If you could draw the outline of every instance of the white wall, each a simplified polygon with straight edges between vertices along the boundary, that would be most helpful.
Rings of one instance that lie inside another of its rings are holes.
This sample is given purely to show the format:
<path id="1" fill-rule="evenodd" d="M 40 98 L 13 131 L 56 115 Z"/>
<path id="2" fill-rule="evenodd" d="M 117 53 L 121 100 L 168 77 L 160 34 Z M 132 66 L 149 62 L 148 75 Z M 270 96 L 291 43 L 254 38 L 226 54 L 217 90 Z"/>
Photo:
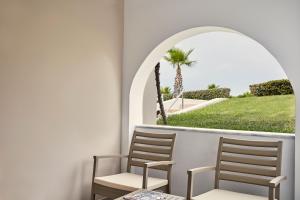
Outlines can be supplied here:
<path id="1" fill-rule="evenodd" d="M 300 1 L 294 0 L 279 0 L 275 2 L 271 0 L 259 1 L 249 1 L 229 0 L 225 1 L 209 0 L 167 0 L 163 1 L 157 0 L 125 0 L 124 37 L 123 85 L 122 92 L 123 99 L 122 140 L 122 150 L 126 151 L 128 140 L 128 118 L 129 92 L 133 78 L 139 67 L 148 54 L 159 44 L 164 40 L 179 32 L 190 28 L 202 26 L 217 26 L 230 28 L 238 31 L 256 40 L 269 50 L 278 60 L 283 67 L 288 77 L 292 81 L 296 96 L 300 91 L 300 80 L 297 78 L 300 73 L 300 36 L 300 25 L 298 21 L 300 17 Z M 300 138 L 296 137 L 296 168 L 300 168 L 300 147 Z M 300 187 L 300 174 L 296 173 L 296 187 Z M 300 199 L 300 191 L 296 191 L 295 199 Z M 299 97 L 296 103 L 298 113 L 300 112 L 299 103 Z M 297 118 L 297 124 L 296 131 L 300 126 L 300 118 Z"/>
<path id="2" fill-rule="evenodd" d="M 147 82 L 144 93 L 143 110 L 144 110 L 143 114 L 143 123 L 146 124 L 156 124 L 156 109 L 157 95 L 155 77 L 154 70 L 149 77 L 147 81 Z"/>
<path id="3" fill-rule="evenodd" d="M 295 145 L 294 136 L 291 134 L 270 134 L 242 131 L 219 130 L 209 129 L 199 129 L 172 127 L 171 128 L 150 126 L 146 125 L 137 127 L 136 130 L 141 131 L 157 133 L 177 133 L 174 151 L 174 159 L 176 163 L 172 170 L 172 193 L 183 196 L 186 196 L 187 182 L 187 170 L 192 168 L 204 166 L 212 166 L 216 165 L 216 158 L 218 147 L 219 137 L 223 136 L 224 137 L 240 139 L 253 140 L 283 141 L 283 149 L 282 174 L 287 176 L 288 178 L 281 186 L 281 199 L 288 200 L 292 200 L 294 191 L 293 184 L 294 186 L 294 164 L 295 158 L 294 151 Z M 229 189 L 233 191 L 242 192 L 258 195 L 267 196 L 268 194 L 268 187 L 253 186 L 246 184 L 236 183 L 225 181 L 221 181 L 220 186 L 221 189 Z M 214 186 L 214 172 L 210 172 L 197 175 L 195 179 L 194 196 L 211 190 Z M 153 171 L 152 176 L 164 177 L 163 174 Z"/>
<path id="4" fill-rule="evenodd" d="M 121 81 L 123 18 L 123 6 L 121 0 L 59 1 L 37 1 L 0 0 L 0 200 L 45 200 L 88 199 L 90 194 L 92 159 L 93 154 L 119 153 L 120 149 L 121 97 Z M 110 161 L 103 164 L 99 174 L 119 171 L 119 164 L 114 164 Z"/>

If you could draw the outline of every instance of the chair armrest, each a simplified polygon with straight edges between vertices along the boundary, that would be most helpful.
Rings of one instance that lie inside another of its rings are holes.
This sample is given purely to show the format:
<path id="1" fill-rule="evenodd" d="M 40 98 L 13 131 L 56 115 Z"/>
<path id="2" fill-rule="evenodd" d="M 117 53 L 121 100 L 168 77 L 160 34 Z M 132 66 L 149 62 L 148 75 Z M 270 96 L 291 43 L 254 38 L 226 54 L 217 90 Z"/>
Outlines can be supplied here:
<path id="1" fill-rule="evenodd" d="M 287 177 L 285 176 L 279 176 L 277 177 L 276 177 L 269 182 L 269 200 L 272 200 L 279 199 L 279 194 L 280 196 L 279 189 L 280 188 L 277 188 L 282 181 L 287 179 Z"/>
<path id="2" fill-rule="evenodd" d="M 269 182 L 269 186 L 273 188 L 277 187 L 281 182 L 287 179 L 287 177 L 285 176 L 280 176 L 276 177 Z"/>
<path id="3" fill-rule="evenodd" d="M 150 162 L 144 163 L 144 167 L 148 167 L 146 168 L 157 166 L 170 165 L 174 165 L 175 163 L 175 161 L 153 161 L 155 162 Z"/>
<path id="4" fill-rule="evenodd" d="M 93 156 L 94 159 L 99 159 L 114 158 L 125 158 L 129 156 L 127 155 L 119 155 L 115 154 L 117 155 L 107 155 Z"/>
<path id="5" fill-rule="evenodd" d="M 142 187 L 143 189 L 147 189 L 148 183 L 148 175 L 149 167 L 160 166 L 168 165 L 172 165 L 176 163 L 173 161 L 153 161 L 155 162 L 150 162 L 144 163 L 143 172 L 143 180 Z"/>
<path id="6" fill-rule="evenodd" d="M 207 167 L 202 167 L 198 168 L 190 169 L 187 171 L 188 177 L 187 191 L 187 195 L 186 199 L 189 200 L 191 200 L 193 195 L 193 179 L 195 174 L 204 172 L 209 171 L 215 170 L 216 167 L 214 166 L 205 166 Z"/>
<path id="7" fill-rule="evenodd" d="M 198 173 L 202 173 L 208 171 L 215 170 L 216 167 L 214 166 L 205 166 L 207 167 L 202 167 L 190 169 L 187 171 L 187 173 L 193 175 Z"/>

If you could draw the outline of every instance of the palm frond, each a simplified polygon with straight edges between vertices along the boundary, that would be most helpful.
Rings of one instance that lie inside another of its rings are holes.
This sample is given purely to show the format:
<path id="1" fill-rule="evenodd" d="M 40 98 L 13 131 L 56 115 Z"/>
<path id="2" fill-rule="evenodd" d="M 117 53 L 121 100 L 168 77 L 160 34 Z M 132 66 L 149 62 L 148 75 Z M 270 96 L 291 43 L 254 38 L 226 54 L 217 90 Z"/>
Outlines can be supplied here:
<path id="1" fill-rule="evenodd" d="M 164 59 L 169 62 L 173 61 L 172 60 L 170 57 L 166 56 L 164 56 Z"/>
<path id="2" fill-rule="evenodd" d="M 186 58 L 188 58 L 190 54 L 194 51 L 194 49 L 190 49 L 186 54 L 185 52 Z"/>
<path id="3" fill-rule="evenodd" d="M 173 67 L 178 66 L 187 65 L 185 66 L 190 66 L 196 62 L 197 61 L 190 61 L 189 58 L 190 55 L 193 51 L 193 49 L 190 49 L 190 50 L 186 52 L 178 48 L 173 48 L 169 50 L 168 49 L 167 56 L 164 56 L 164 59 L 173 65 Z"/>
<path id="4" fill-rule="evenodd" d="M 188 61 L 183 64 L 189 67 L 193 65 L 193 64 L 197 62 L 195 61 Z"/>

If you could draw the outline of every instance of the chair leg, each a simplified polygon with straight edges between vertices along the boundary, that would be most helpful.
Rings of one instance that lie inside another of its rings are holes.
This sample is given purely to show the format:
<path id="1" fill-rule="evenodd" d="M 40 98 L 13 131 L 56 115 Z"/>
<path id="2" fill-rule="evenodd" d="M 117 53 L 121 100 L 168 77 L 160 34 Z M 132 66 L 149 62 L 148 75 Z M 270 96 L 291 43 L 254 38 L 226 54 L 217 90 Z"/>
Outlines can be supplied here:
<path id="1" fill-rule="evenodd" d="M 276 200 L 280 200 L 280 184 L 276 187 L 275 196 Z"/>
<path id="2" fill-rule="evenodd" d="M 166 192 L 167 194 L 171 194 L 171 168 L 170 168 L 167 174 L 168 184 L 167 186 L 166 184 Z"/>
<path id="3" fill-rule="evenodd" d="M 95 200 L 96 196 L 96 194 L 92 193 L 91 196 L 91 200 Z"/>
<path id="4" fill-rule="evenodd" d="M 171 194 L 171 185 L 169 183 L 166 187 L 166 192 L 167 194 Z"/>
<path id="5" fill-rule="evenodd" d="M 91 194 L 91 200 L 95 200 L 96 196 L 96 194 L 94 192 L 94 183 L 92 183 Z"/>

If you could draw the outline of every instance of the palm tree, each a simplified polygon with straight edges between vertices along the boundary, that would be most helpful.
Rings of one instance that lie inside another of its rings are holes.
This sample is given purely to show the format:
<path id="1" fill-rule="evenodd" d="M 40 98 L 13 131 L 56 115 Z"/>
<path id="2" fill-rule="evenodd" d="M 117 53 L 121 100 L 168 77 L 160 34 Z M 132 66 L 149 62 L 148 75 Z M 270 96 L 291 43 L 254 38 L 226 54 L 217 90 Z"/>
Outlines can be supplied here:
<path id="1" fill-rule="evenodd" d="M 190 61 L 189 58 L 190 55 L 193 51 L 193 49 L 190 50 L 186 52 L 178 48 L 172 48 L 167 52 L 167 56 L 164 57 L 164 59 L 170 63 L 175 69 L 176 67 L 176 75 L 174 85 L 174 91 L 173 96 L 176 97 L 183 91 L 183 85 L 181 69 L 182 66 L 189 66 L 187 67 L 193 66 L 191 65 L 197 61 Z"/>
<path id="2" fill-rule="evenodd" d="M 166 126 L 167 122 L 167 120 L 164 108 L 161 92 L 160 83 L 160 63 L 157 63 L 155 67 L 155 77 L 156 83 L 157 97 L 160 108 L 160 113 L 162 117 L 163 121 L 163 122 Z"/>

